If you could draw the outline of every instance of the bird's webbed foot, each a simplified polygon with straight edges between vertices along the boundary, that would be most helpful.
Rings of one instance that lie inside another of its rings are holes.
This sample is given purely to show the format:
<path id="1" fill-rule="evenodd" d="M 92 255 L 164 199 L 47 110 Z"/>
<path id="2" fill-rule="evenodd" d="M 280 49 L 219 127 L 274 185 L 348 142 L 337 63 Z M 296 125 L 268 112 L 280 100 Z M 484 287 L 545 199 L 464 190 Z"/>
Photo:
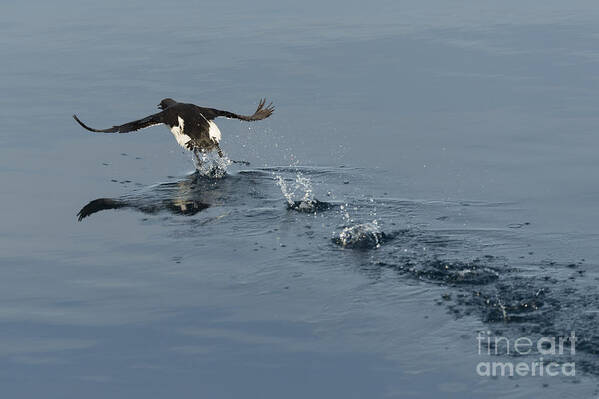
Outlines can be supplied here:
<path id="1" fill-rule="evenodd" d="M 198 170 L 202 167 L 203 163 L 204 163 L 200 153 L 200 151 L 197 147 L 193 147 L 192 152 L 193 150 L 195 161 L 197 171 Z"/>
<path id="2" fill-rule="evenodd" d="M 250 163 L 246 161 L 241 161 L 233 160 L 229 159 L 229 162 L 236 164 L 250 165 Z M 217 143 L 216 147 L 218 155 L 220 158 L 224 158 L 224 154 L 221 149 L 220 146 L 219 147 Z"/>
<path id="3" fill-rule="evenodd" d="M 242 164 L 248 166 L 250 165 L 250 162 L 246 161 L 233 160 L 229 160 L 233 163 L 236 164 Z"/>

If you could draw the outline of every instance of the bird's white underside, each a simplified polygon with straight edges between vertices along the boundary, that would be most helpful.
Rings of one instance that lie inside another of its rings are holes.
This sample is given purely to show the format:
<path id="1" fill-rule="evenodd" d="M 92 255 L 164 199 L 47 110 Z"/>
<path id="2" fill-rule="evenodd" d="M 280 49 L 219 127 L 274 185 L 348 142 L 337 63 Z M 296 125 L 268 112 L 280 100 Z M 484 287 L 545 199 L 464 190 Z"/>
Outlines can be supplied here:
<path id="1" fill-rule="evenodd" d="M 178 126 L 174 126 L 170 129 L 174 136 L 178 144 L 184 148 L 186 148 L 185 144 L 191 139 L 190 137 L 184 134 L 183 135 L 184 122 L 182 118 L 178 116 Z"/>
<path id="2" fill-rule="evenodd" d="M 178 126 L 174 126 L 170 129 L 174 136 L 177 142 L 181 147 L 186 148 L 186 143 L 192 139 L 189 136 L 183 133 L 184 129 L 184 120 L 178 115 Z M 209 137 L 219 143 L 221 139 L 221 133 L 217 125 L 212 121 L 205 120 L 209 123 Z"/>
<path id="3" fill-rule="evenodd" d="M 217 125 L 212 121 L 208 121 L 209 125 L 209 136 L 218 143 L 221 139 L 221 133 Z"/>

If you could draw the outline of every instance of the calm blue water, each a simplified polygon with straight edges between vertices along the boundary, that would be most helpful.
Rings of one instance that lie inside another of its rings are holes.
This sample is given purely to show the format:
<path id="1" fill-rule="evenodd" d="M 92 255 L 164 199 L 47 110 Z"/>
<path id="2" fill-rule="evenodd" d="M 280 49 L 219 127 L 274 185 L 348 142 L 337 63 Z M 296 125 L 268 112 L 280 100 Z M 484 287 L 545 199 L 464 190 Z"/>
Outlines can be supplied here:
<path id="1" fill-rule="evenodd" d="M 309 0 L 291 5 L 273 1 L 212 3 L 139 1 L 65 1 L 4 3 L 0 13 L 0 180 L 0 384 L 4 398 L 93 398 L 202 397 L 295 398 L 318 397 L 362 398 L 591 397 L 597 394 L 599 369 L 597 265 L 599 108 L 599 7 L 593 2 L 503 2 L 493 5 L 468 0 L 458 6 L 439 1 L 323 3 Z M 192 174 L 193 162 L 163 126 L 127 135 L 95 135 L 81 129 L 70 117 L 74 112 L 93 127 L 107 127 L 149 115 L 163 97 L 249 114 L 262 96 L 273 100 L 278 110 L 270 119 L 253 124 L 232 120 L 218 121 L 228 157 L 252 162 L 248 167 L 229 166 L 227 178 L 216 180 Z M 480 356 L 476 337 L 480 330 L 512 338 L 567 335 L 574 329 L 580 340 L 575 357 L 576 377 L 479 377 L 475 369 L 480 360 L 514 361 L 512 355 Z M 97 211 L 79 223 L 76 215 L 89 201 L 108 197 L 121 209 Z M 340 232 L 367 224 L 368 237 L 355 248 L 340 246 Z M 326 202 L 327 209 L 302 213 L 287 206 L 305 198 Z"/>

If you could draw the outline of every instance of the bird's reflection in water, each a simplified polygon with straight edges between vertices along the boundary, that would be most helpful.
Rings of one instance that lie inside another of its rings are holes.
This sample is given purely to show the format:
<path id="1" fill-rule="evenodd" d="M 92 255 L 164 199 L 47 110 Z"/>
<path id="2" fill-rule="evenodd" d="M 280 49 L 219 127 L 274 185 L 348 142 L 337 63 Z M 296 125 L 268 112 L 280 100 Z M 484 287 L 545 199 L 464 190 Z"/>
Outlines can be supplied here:
<path id="1" fill-rule="evenodd" d="M 118 198 L 99 198 L 91 201 L 82 208 L 77 215 L 80 221 L 89 216 L 100 211 L 112 209 L 131 208 L 147 214 L 155 214 L 161 212 L 168 212 L 173 214 L 190 216 L 210 207 L 223 204 L 228 201 L 240 186 L 248 187 L 252 179 L 246 179 L 251 173 L 242 173 L 233 176 L 229 175 L 219 179 L 209 177 L 196 173 L 190 175 L 179 181 L 157 184 Z M 247 184 L 239 184 L 245 181 Z"/>

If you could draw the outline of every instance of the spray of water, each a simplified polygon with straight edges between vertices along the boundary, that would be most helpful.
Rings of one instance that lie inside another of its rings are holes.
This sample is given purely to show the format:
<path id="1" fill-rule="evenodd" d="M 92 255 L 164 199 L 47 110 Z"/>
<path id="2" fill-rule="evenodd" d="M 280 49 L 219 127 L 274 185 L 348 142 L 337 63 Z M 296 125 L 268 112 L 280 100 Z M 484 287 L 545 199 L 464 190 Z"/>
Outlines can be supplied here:
<path id="1" fill-rule="evenodd" d="M 356 214 L 359 210 L 358 206 L 346 203 L 340 206 L 340 215 L 345 226 L 339 233 L 333 232 L 333 241 L 339 245 L 346 248 L 373 249 L 379 248 L 382 243 L 384 235 L 378 223 L 376 206 L 374 206 L 368 211 L 369 216 L 374 218 L 371 222 L 361 223 L 357 223 L 351 213 Z M 374 199 L 370 198 L 370 203 L 374 205 Z"/>
<path id="2" fill-rule="evenodd" d="M 216 179 L 224 178 L 227 174 L 227 168 L 232 162 L 229 158 L 225 156 L 221 158 L 211 153 L 206 153 L 204 154 L 200 154 L 200 158 L 199 160 L 194 157 L 193 159 L 196 170 L 200 175 Z"/>
<path id="3" fill-rule="evenodd" d="M 376 220 L 371 221 L 373 222 L 354 225 L 344 228 L 338 235 L 334 235 L 333 240 L 335 242 L 340 246 L 348 248 L 371 249 L 379 248 L 383 239 L 384 235 L 379 226 Z"/>
<path id="4" fill-rule="evenodd" d="M 340 215 L 343 219 L 343 229 L 337 233 L 333 233 L 333 241 L 337 244 L 346 248 L 369 249 L 375 249 L 380 247 L 385 236 L 378 223 L 376 207 L 374 206 L 368 211 L 369 216 L 373 218 L 372 222 L 360 223 L 356 223 L 355 215 L 360 213 L 357 205 L 352 205 L 349 203 L 344 203 L 339 207 Z M 297 172 L 294 179 L 285 179 L 282 175 L 278 174 L 274 175 L 276 182 L 280 189 L 290 209 L 303 212 L 316 213 L 319 208 L 326 209 L 330 208 L 329 203 L 323 203 L 315 199 L 311 180 L 300 172 Z M 370 202 L 374 205 L 374 199 L 370 198 Z"/>
<path id="5" fill-rule="evenodd" d="M 282 193 L 290 207 L 313 207 L 315 202 L 314 197 L 311 180 L 300 172 L 295 175 L 295 180 L 291 182 L 287 182 L 281 175 L 275 175 L 275 177 L 277 184 L 280 188 Z M 300 198 L 297 201 L 296 198 Z"/>

